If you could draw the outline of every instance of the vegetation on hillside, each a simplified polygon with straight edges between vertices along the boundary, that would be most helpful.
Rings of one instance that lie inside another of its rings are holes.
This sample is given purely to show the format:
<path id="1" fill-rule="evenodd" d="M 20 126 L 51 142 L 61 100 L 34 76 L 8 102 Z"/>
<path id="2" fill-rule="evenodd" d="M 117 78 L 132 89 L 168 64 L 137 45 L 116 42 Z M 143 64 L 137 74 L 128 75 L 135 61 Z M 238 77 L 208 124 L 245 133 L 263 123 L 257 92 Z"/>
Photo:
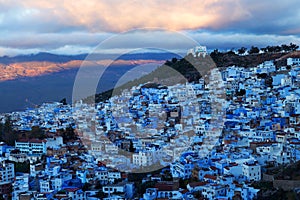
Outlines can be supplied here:
<path id="1" fill-rule="evenodd" d="M 297 44 L 290 43 L 289 45 L 283 44 L 280 46 L 269 46 L 260 48 L 252 46 L 248 51 L 246 47 L 241 47 L 235 51 L 232 49 L 229 51 L 220 51 L 216 49 L 210 53 L 210 56 L 202 57 L 193 57 L 191 54 L 181 59 L 174 58 L 165 62 L 166 63 L 149 74 L 138 79 L 133 80 L 123 85 L 90 97 L 86 98 L 85 103 L 103 102 L 110 98 L 111 96 L 120 94 L 122 90 L 130 88 L 134 86 L 148 82 L 154 82 L 158 80 L 162 83 L 169 85 L 186 82 L 198 81 L 200 77 L 204 77 L 207 72 L 210 69 L 215 67 L 222 68 L 234 65 L 242 67 L 253 67 L 270 60 L 275 60 L 277 64 L 283 64 L 284 60 L 279 59 L 291 54 L 299 48 Z"/>
<path id="2" fill-rule="evenodd" d="M 45 139 L 47 136 L 47 130 L 43 129 L 38 126 L 33 126 L 30 131 L 23 131 L 15 130 L 13 126 L 13 122 L 9 116 L 8 116 L 3 120 L 6 122 L 2 123 L 0 121 L 0 141 L 2 141 L 6 143 L 6 144 L 10 146 L 14 146 L 15 145 L 15 141 L 19 139 Z M 71 141 L 77 140 L 78 138 L 72 126 L 66 127 L 68 128 L 58 130 L 58 131 L 57 135 L 62 136 L 65 143 Z"/>
<path id="3" fill-rule="evenodd" d="M 11 120 L 10 117 L 6 117 L 4 123 L 0 123 L 0 140 L 5 142 L 5 143 L 9 145 L 14 146 L 15 142 L 15 141 L 18 137 L 18 134 L 13 129 L 13 125 Z"/>

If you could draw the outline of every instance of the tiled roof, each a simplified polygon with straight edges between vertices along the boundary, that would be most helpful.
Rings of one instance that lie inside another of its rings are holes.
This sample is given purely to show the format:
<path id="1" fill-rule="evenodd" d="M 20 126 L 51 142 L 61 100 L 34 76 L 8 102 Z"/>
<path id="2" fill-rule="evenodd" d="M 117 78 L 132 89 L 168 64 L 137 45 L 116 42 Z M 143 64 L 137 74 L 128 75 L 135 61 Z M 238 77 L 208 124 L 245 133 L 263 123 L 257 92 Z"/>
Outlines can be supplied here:
<path id="1" fill-rule="evenodd" d="M 155 188 L 157 188 L 159 192 L 160 191 L 173 191 L 173 182 L 159 182 L 155 184 Z"/>
<path id="2" fill-rule="evenodd" d="M 203 186 L 207 184 L 207 182 L 191 182 L 193 183 L 189 183 L 190 187 L 192 187 Z"/>
<path id="3" fill-rule="evenodd" d="M 81 189 L 76 187 L 71 187 L 69 188 L 64 188 L 65 191 L 70 192 L 75 192 Z"/>
<path id="4" fill-rule="evenodd" d="M 216 180 L 217 178 L 217 177 L 212 175 L 206 174 L 204 177 L 204 178 L 209 179 Z"/>

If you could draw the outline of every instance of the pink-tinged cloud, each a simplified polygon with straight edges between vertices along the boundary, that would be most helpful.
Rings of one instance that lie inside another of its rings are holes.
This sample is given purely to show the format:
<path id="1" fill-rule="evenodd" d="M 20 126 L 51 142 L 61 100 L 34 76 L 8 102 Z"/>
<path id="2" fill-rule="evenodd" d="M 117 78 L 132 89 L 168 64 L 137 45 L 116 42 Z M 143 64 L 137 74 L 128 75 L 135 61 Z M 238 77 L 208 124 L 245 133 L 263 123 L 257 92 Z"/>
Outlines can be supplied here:
<path id="1" fill-rule="evenodd" d="M 169 0 L 164 1 L 152 0 L 142 0 L 144 1 L 132 0 L 127 1 L 119 0 L 75 0 L 54 0 L 48 1 L 22 0 L 20 5 L 26 10 L 31 10 L 28 15 L 32 14 L 35 17 L 41 17 L 45 22 L 50 21 L 55 21 L 60 24 L 72 27 L 83 27 L 87 28 L 91 31 L 110 31 L 114 32 L 125 31 L 136 28 L 147 27 L 156 27 L 176 30 L 206 28 L 217 28 L 236 21 L 249 17 L 250 15 L 246 9 L 242 7 L 238 0 L 177 0 L 173 1 Z"/>
<path id="2" fill-rule="evenodd" d="M 111 36 L 137 28 L 153 28 L 182 31 L 209 48 L 237 48 L 241 46 L 263 45 L 274 45 L 293 42 L 299 43 L 300 37 L 300 31 L 299 26 L 300 14 L 299 0 L 284 1 L 280 0 L 265 1 L 259 0 L 49 0 L 0 0 L 0 55 L 10 55 L 34 53 L 42 51 L 67 54 L 87 53 L 98 44 Z M 163 42 L 171 44 L 178 44 L 169 37 L 157 37 L 156 32 L 150 32 L 147 37 L 151 37 L 154 44 Z M 135 42 L 144 39 L 143 35 L 132 33 Z M 130 42 L 120 45 L 124 48 L 130 48 Z M 109 51 L 116 51 L 113 47 L 105 49 Z M 183 45 L 182 49 L 187 50 Z"/>

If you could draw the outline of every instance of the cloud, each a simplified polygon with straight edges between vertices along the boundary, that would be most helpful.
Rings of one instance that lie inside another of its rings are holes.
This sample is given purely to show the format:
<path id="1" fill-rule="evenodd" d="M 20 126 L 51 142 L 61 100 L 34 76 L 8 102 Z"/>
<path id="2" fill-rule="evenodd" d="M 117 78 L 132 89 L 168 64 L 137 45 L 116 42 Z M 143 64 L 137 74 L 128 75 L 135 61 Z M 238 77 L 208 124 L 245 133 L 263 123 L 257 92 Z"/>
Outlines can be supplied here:
<path id="1" fill-rule="evenodd" d="M 277 45 L 293 43 L 300 44 L 300 38 L 294 35 L 282 35 L 260 34 L 262 35 L 243 33 L 217 33 L 209 31 L 185 31 L 179 32 L 151 31 L 145 31 L 141 30 L 120 34 L 98 33 L 75 33 L 39 34 L 35 34 L 34 37 L 30 34 L 24 34 L 20 40 L 17 35 L 12 34 L 4 38 L 0 37 L 0 55 L 11 55 L 9 56 L 42 52 L 40 51 L 58 54 L 74 54 L 89 53 L 93 52 L 107 54 L 121 54 L 124 52 L 129 52 L 135 50 L 140 47 L 155 48 L 180 54 L 180 55 L 185 54 L 186 50 L 197 44 L 205 45 L 211 50 L 216 48 L 226 50 L 233 48 L 237 49 L 242 46 L 249 47 L 253 45 L 255 46 L 262 47 L 269 45 Z M 149 51 L 141 49 L 140 52 Z"/>
<path id="2" fill-rule="evenodd" d="M 119 32 L 126 31 L 137 28 L 150 27 L 156 27 L 175 30 L 187 30 L 204 29 L 218 31 L 227 30 L 245 32 L 260 32 L 270 34 L 279 34 L 300 33 L 298 27 L 297 23 L 300 19 L 300 8 L 297 0 L 282 1 L 278 0 L 271 1 L 251 0 L 168 0 L 163 1 L 155 0 L 145 0 L 141 1 L 135 0 L 88 0 L 79 0 L 75 1 L 69 0 L 55 0 L 47 1 L 25 0 L 21 1 L 17 0 L 0 0 L 1 21 L 0 27 L 9 29 L 42 32 L 60 32 L 81 31 L 83 30 L 91 32 Z"/>
<path id="3" fill-rule="evenodd" d="M 299 23 L 300 19 L 300 7 L 298 6 L 299 2 L 296 0 L 283 1 L 277 0 L 268 1 L 252 0 L 244 0 L 239 2 L 242 8 L 247 9 L 248 17 L 234 22 L 230 22 L 224 25 L 221 30 L 224 31 L 226 30 L 236 32 L 242 33 L 263 34 L 288 35 L 292 34 L 295 35 L 300 35 Z"/>
<path id="4" fill-rule="evenodd" d="M 2 37 L 0 37 L 0 42 L 1 46 L 4 46 L 12 48 L 18 48 L 22 49 L 33 48 L 40 48 L 55 49 L 67 45 L 90 46 L 95 45 L 111 36 L 111 33 L 94 33 L 96 34 L 86 32 L 82 32 L 60 33 L 30 33 L 26 32 L 21 34 L 17 32 L 13 32 Z"/>
<path id="5" fill-rule="evenodd" d="M 2 47 L 2 52 L 5 52 L 11 55 L 21 51 L 27 52 L 31 50 L 34 54 L 39 51 L 45 51 L 53 53 L 62 53 L 67 52 L 67 54 L 82 53 L 90 53 L 95 48 L 96 53 L 118 53 L 126 51 L 130 51 L 142 48 L 142 49 L 149 48 L 160 48 L 166 50 L 187 49 L 192 47 L 197 44 L 192 38 L 180 32 L 172 31 L 167 31 L 159 29 L 141 29 L 133 31 L 117 34 L 119 33 L 96 33 L 82 32 L 60 33 L 34 33 L 36 34 L 29 33 L 25 33 L 21 36 L 17 33 L 9 34 L 4 37 L 0 37 L 0 47 Z"/>
<path id="6" fill-rule="evenodd" d="M 238 0 L 228 0 L 224 1 L 218 0 L 203 0 L 200 2 L 196 0 L 173 1 L 169 0 L 164 1 L 152 0 L 143 0 L 145 1 L 131 0 L 126 1 L 118 0 L 104 0 L 100 1 L 96 0 L 88 0 L 90 1 L 80 0 L 75 1 L 69 0 L 59 0 L 45 1 L 25 0 L 21 1 L 15 0 L 9 2 L 2 0 L 0 5 L 5 16 L 1 27 L 10 26 L 14 24 L 20 28 L 25 29 L 39 31 L 63 31 L 75 29 L 80 30 L 85 29 L 94 32 L 104 31 L 109 32 L 116 32 L 125 31 L 136 28 L 147 27 L 157 27 L 175 30 L 207 28 L 216 28 L 222 24 L 237 21 L 250 15 L 247 10 L 242 7 Z"/>
<path id="7" fill-rule="evenodd" d="M 215 33 L 202 31 L 202 32 L 193 31 L 189 31 L 185 34 L 194 39 L 200 44 L 208 46 L 209 49 L 217 49 L 215 48 L 226 50 L 233 48 L 239 48 L 243 46 L 246 47 L 251 47 L 252 45 L 260 47 L 264 47 L 270 45 L 277 45 L 293 43 L 300 44 L 300 37 L 293 35 L 285 35 L 263 34 L 258 35 L 250 33 Z"/>
<path id="8" fill-rule="evenodd" d="M 0 53 L 15 54 L 19 52 L 26 52 L 46 51 L 58 53 L 64 52 L 71 53 L 87 52 L 109 37 L 137 28 L 154 27 L 184 32 L 204 45 L 215 48 L 229 48 L 233 47 L 255 45 L 259 46 L 293 42 L 299 44 L 300 30 L 298 23 L 300 19 L 300 8 L 297 0 L 282 1 L 240 0 L 167 0 L 163 1 L 155 0 L 100 0 L 79 0 L 75 1 L 65 0 L 38 1 L 34 0 L 0 0 Z M 147 37 L 149 38 L 148 42 L 153 45 L 162 42 L 168 43 L 170 47 L 175 43 L 176 47 L 181 46 L 185 49 L 185 44 L 180 44 L 173 38 L 167 35 L 161 36 L 156 32 L 149 32 Z M 114 45 L 107 46 L 107 51 L 117 48 L 132 48 L 131 42 L 141 40 L 145 37 L 144 33 L 130 32 L 132 38 L 127 41 L 121 41 Z"/>

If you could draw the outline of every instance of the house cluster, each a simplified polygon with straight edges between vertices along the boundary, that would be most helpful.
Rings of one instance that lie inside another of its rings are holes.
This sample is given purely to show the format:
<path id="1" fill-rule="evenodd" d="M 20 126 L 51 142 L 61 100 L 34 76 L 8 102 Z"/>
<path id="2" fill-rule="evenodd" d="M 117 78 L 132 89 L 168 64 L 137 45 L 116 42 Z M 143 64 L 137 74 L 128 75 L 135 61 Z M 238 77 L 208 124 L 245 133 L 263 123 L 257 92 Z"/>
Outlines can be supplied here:
<path id="1" fill-rule="evenodd" d="M 53 133 L 57 132 L 57 130 L 66 128 L 74 125 L 74 120 L 72 116 L 72 107 L 69 105 L 64 105 L 55 101 L 54 103 L 45 103 L 37 108 L 29 108 L 22 112 L 13 112 L 9 115 L 15 126 L 17 130 L 22 131 L 31 131 L 33 126 L 37 126 L 48 131 Z"/>
<path id="2" fill-rule="evenodd" d="M 299 58 L 288 58 L 285 66 L 276 66 L 273 61 L 267 61 L 255 67 L 247 67 L 231 66 L 219 71 L 215 69 L 210 72 L 209 83 L 201 78 L 198 82 L 165 86 L 155 83 L 147 83 L 128 89 L 104 102 L 91 106 L 82 102 L 78 102 L 72 106 L 59 103 L 46 103 L 38 108 L 6 114 L 10 116 L 15 129 L 24 132 L 31 130 L 36 125 L 48 133 L 46 139 L 18 139 L 13 147 L 0 143 L 1 162 L 0 171 L 0 192 L 4 198 L 49 200 L 56 199 L 92 200 L 97 199 L 113 200 L 118 199 L 142 199 L 146 200 L 163 199 L 195 199 L 199 198 L 212 199 L 254 199 L 259 194 L 259 190 L 251 186 L 253 182 L 260 181 L 265 171 L 270 167 L 292 163 L 300 160 L 300 65 Z M 59 129 L 75 128 L 79 138 L 66 142 L 59 134 Z M 142 173 L 147 175 L 140 181 L 129 178 L 132 173 Z M 20 163 L 29 165 L 29 172 L 20 172 Z"/>
<path id="3" fill-rule="evenodd" d="M 126 173 L 110 168 L 99 162 L 93 157 L 86 152 L 80 151 L 79 149 L 75 150 L 72 146 L 77 146 L 80 144 L 65 144 L 64 146 L 68 149 L 63 155 L 53 154 L 48 151 L 41 154 L 30 154 L 30 152 L 24 153 L 28 156 L 25 162 L 20 162 L 10 157 L 10 152 L 5 152 L 5 156 L 2 157 L 0 171 L 0 192 L 4 199 L 37 199 L 41 200 L 60 199 L 75 199 L 79 200 L 92 199 L 132 199 L 134 196 L 134 183 L 128 181 Z M 24 172 L 15 172 L 20 169 L 21 165 L 28 167 L 28 171 Z M 28 141 L 32 144 L 43 144 L 43 141 L 38 141 Z M 25 147 L 18 147 L 16 141 L 16 147 L 11 152 L 12 154 L 14 150 Z"/>

